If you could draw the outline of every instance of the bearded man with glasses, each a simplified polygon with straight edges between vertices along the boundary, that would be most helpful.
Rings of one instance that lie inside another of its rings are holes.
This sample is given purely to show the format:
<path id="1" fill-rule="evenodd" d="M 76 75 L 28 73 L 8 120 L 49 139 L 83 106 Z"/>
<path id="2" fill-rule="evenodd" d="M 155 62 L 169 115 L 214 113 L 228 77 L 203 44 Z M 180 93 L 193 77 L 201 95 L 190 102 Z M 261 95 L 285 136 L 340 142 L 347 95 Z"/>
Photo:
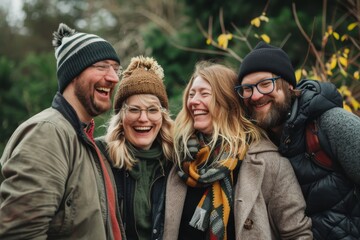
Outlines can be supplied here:
<path id="1" fill-rule="evenodd" d="M 239 85 L 234 88 L 240 98 L 240 103 L 246 110 L 249 118 L 265 130 L 270 138 L 278 147 L 280 153 L 289 158 L 302 189 L 307 205 L 306 214 L 312 218 L 314 239 L 360 239 L 360 198 L 357 187 L 360 183 L 360 118 L 342 108 L 342 98 L 333 84 L 309 80 L 302 80 L 297 84 L 291 62 L 287 54 L 281 49 L 260 41 L 255 48 L 245 57 L 241 65 L 238 79 Z M 337 167 L 327 168 L 318 163 L 312 154 L 307 153 L 306 145 L 306 125 L 313 121 L 321 131 L 328 144 L 322 146 Z"/>

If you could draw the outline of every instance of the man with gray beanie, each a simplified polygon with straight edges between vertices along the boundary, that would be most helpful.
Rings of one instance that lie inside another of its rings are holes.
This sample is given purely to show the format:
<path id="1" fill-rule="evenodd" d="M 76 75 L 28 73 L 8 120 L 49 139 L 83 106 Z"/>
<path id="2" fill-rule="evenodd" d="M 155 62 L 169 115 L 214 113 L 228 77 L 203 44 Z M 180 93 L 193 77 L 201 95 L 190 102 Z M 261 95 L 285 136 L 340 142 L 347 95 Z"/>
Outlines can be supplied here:
<path id="1" fill-rule="evenodd" d="M 360 118 L 342 108 L 342 98 L 333 84 L 310 80 L 302 80 L 297 85 L 293 67 L 289 58 L 282 49 L 260 42 L 244 59 L 241 65 L 238 78 L 239 84 L 235 89 L 240 97 L 240 101 L 246 110 L 249 118 L 265 130 L 270 138 L 278 147 L 281 154 L 288 158 L 292 165 L 302 189 L 307 205 L 306 214 L 312 218 L 312 227 L 314 239 L 360 239 L 360 197 L 358 189 L 360 182 Z M 311 144 L 310 140 L 320 141 L 320 144 Z M 311 146 L 317 146 L 318 150 L 306 149 Z"/>
<path id="2" fill-rule="evenodd" d="M 119 240 L 125 238 L 117 205 L 116 194 L 112 172 L 108 162 L 101 157 L 93 139 L 94 123 L 93 118 L 111 109 L 111 97 L 115 87 L 119 80 L 118 73 L 120 60 L 115 50 L 110 43 L 96 35 L 77 32 L 61 22 L 57 31 L 53 35 L 53 43 L 57 62 L 58 90 L 50 108 L 44 110 L 26 121 L 17 128 L 8 142 L 0 161 L 4 179 L 0 187 L 0 239 L 100 239 Z"/>

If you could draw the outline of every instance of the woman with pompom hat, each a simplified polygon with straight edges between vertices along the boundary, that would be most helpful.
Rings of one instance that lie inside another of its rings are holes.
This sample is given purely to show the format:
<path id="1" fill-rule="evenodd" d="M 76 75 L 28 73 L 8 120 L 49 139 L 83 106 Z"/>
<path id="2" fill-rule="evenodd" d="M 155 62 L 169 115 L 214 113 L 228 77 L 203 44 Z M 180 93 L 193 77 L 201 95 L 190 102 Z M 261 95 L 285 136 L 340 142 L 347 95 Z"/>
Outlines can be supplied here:
<path id="1" fill-rule="evenodd" d="M 122 75 L 123 76 L 114 99 L 114 114 L 110 120 L 106 135 L 97 141 L 104 154 L 112 163 L 118 191 L 118 202 L 125 227 L 127 239 L 162 239 L 165 193 L 165 186 L 168 173 L 172 165 L 170 160 L 172 159 L 173 140 L 171 134 L 173 122 L 170 116 L 168 108 L 168 98 L 163 80 L 164 76 L 163 69 L 154 58 L 138 56 L 131 59 L 130 63 Z"/>

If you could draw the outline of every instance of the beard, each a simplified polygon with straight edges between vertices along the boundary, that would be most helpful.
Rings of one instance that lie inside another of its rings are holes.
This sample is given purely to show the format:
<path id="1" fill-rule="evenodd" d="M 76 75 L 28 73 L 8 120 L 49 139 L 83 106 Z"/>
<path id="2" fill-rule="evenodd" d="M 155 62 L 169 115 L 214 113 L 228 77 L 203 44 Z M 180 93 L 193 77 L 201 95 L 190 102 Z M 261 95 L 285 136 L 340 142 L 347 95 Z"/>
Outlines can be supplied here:
<path id="1" fill-rule="evenodd" d="M 76 79 L 75 84 L 75 94 L 79 101 L 82 105 L 87 113 L 92 117 L 95 117 L 109 110 L 111 106 L 110 107 L 110 103 L 108 108 L 105 108 L 98 104 L 96 102 L 92 94 L 90 93 L 93 92 L 89 89 L 89 85 L 90 84 L 79 81 L 81 79 Z"/>
<path id="2" fill-rule="evenodd" d="M 269 131 L 276 127 L 280 126 L 286 122 L 289 113 L 291 109 L 292 102 L 291 95 L 290 91 L 286 90 L 288 91 L 284 91 L 284 100 L 280 102 L 276 101 L 276 99 L 267 95 L 266 95 L 261 99 L 257 101 L 253 101 L 250 99 L 248 103 L 248 113 L 252 120 L 260 127 L 266 131 Z M 270 102 L 271 104 L 270 109 L 266 112 L 257 112 L 254 106 L 257 104 L 265 103 Z"/>

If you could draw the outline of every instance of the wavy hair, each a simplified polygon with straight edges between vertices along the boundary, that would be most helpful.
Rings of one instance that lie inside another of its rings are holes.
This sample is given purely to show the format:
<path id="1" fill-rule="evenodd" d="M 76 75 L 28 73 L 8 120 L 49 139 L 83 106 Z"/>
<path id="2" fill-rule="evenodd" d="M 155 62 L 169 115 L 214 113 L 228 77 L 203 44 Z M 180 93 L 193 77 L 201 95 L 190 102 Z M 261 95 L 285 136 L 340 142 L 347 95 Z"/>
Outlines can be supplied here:
<path id="1" fill-rule="evenodd" d="M 124 126 L 123 128 L 124 113 L 123 108 L 127 101 L 126 99 L 122 104 L 121 109 L 117 114 L 112 116 L 109 121 L 109 125 L 105 137 L 105 141 L 107 142 L 109 155 L 115 167 L 122 168 L 131 169 L 137 162 L 126 143 L 127 142 L 124 135 Z M 155 141 L 158 141 L 161 145 L 165 159 L 172 162 L 173 156 L 173 139 L 172 135 L 173 121 L 167 108 L 166 111 L 162 112 L 162 125 Z M 155 97 L 158 98 L 154 95 L 146 94 L 138 95 L 141 101 L 146 102 Z"/>
<path id="2" fill-rule="evenodd" d="M 197 131 L 193 128 L 194 122 L 190 110 L 186 107 L 189 96 L 190 89 L 196 77 L 200 77 L 211 85 L 212 93 L 212 98 L 208 108 L 212 118 L 213 130 L 210 143 L 211 151 L 213 151 L 217 143 L 221 142 L 221 149 L 225 149 L 233 157 L 244 156 L 247 150 L 249 145 L 258 142 L 263 135 L 265 136 L 264 132 L 245 117 L 244 109 L 240 105 L 240 100 L 234 89 L 237 82 L 237 75 L 234 70 L 224 65 L 207 61 L 201 61 L 196 64 L 195 69 L 184 91 L 183 98 L 183 106 L 176 118 L 174 130 L 175 158 L 178 165 L 181 166 L 181 161 L 187 156 L 191 156 L 187 144 L 188 139 Z M 219 163 L 215 160 L 214 164 Z"/>

